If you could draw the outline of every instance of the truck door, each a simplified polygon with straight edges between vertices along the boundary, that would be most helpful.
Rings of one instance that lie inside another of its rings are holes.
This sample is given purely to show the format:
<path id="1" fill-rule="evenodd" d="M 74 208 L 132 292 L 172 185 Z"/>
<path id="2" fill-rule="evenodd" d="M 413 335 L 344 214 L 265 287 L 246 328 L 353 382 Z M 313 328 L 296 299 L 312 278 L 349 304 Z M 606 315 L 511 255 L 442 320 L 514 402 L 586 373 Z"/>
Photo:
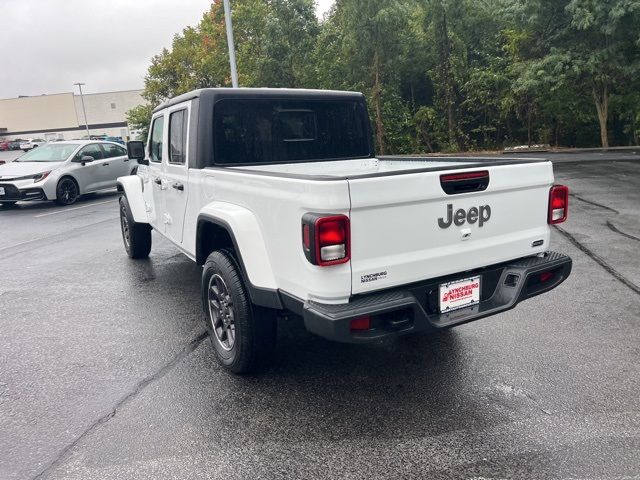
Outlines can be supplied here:
<path id="1" fill-rule="evenodd" d="M 165 222 L 163 216 L 163 193 L 167 183 L 163 180 L 162 163 L 165 147 L 165 143 L 164 112 L 153 118 L 148 142 L 149 164 L 147 168 L 147 175 L 143 174 L 144 188 L 144 198 L 147 211 L 148 211 L 150 222 L 155 229 L 161 233 L 165 233 Z"/>
<path id="2" fill-rule="evenodd" d="M 163 192 L 164 202 L 164 214 L 166 225 L 166 235 L 177 244 L 181 244 L 183 240 L 183 231 L 185 212 L 189 190 L 188 181 L 188 140 L 187 142 L 190 106 L 183 104 L 168 110 L 168 129 L 167 156 L 163 164 L 163 179 L 166 183 L 166 188 Z"/>

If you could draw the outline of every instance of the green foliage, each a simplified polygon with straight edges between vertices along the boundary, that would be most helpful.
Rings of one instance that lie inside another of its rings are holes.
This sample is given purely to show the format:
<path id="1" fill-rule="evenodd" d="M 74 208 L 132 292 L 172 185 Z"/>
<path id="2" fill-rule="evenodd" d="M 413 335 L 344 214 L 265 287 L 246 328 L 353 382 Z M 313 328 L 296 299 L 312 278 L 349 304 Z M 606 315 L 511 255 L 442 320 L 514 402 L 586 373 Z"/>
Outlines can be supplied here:
<path id="1" fill-rule="evenodd" d="M 151 116 L 153 108 L 148 104 L 142 104 L 126 112 L 126 115 L 129 127 L 133 130 L 140 130 L 140 138 L 145 139 L 148 137 Z"/>
<path id="2" fill-rule="evenodd" d="M 583 146 L 637 143 L 640 129 L 640 1 L 636 0 L 458 0 L 339 0 L 320 23 L 315 16 L 313 0 L 231 0 L 240 86 L 255 86 L 337 89 L 362 91 L 367 98 L 379 154 L 501 148 L 508 145 L 545 142 L 564 146 Z M 197 26 L 186 28 L 174 38 L 172 46 L 154 57 L 146 77 L 144 97 L 150 105 L 130 111 L 130 124 L 142 126 L 151 107 L 168 98 L 196 88 L 231 86 L 222 1 L 215 1 Z"/>

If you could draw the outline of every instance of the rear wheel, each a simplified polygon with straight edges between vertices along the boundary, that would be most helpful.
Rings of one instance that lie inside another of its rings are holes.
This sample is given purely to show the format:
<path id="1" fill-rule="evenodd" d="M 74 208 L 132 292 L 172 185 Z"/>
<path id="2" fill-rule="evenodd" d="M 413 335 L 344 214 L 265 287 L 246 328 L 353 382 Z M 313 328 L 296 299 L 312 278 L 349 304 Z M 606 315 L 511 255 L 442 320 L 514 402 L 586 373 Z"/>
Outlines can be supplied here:
<path id="1" fill-rule="evenodd" d="M 133 219 L 128 201 L 124 195 L 119 199 L 120 207 L 120 222 L 123 241 L 127 255 L 131 258 L 135 259 L 148 258 L 152 245 L 151 228 L 148 224 L 135 223 Z"/>
<path id="2" fill-rule="evenodd" d="M 75 180 L 70 177 L 63 177 L 58 183 L 56 190 L 56 202 L 60 205 L 66 206 L 70 205 L 74 203 L 78 200 L 80 194 L 78 185 Z"/>
<path id="3" fill-rule="evenodd" d="M 268 366 L 272 359 L 276 341 L 276 311 L 258 307 L 251 304 L 236 260 L 229 250 L 220 250 L 212 253 L 208 258 L 204 266 L 202 280 L 203 301 L 206 317 L 206 324 L 217 359 L 221 365 L 233 373 L 241 374 L 259 370 Z"/>

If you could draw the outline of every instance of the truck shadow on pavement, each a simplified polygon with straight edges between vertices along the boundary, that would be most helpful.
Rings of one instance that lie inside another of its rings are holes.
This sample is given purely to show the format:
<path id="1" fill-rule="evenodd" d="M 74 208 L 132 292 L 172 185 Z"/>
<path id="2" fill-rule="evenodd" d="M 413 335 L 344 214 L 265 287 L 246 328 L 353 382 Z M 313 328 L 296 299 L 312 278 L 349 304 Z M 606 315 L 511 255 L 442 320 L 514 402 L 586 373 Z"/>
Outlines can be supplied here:
<path id="1" fill-rule="evenodd" d="M 300 318 L 281 319 L 278 326 L 278 343 L 273 364 L 260 373 L 248 376 L 235 376 L 222 369 L 216 362 L 210 341 L 207 337 L 177 369 L 188 368 L 189 374 L 180 376 L 175 402 L 187 404 L 199 398 L 208 400 L 185 408 L 221 428 L 232 438 L 249 434 L 257 441 L 291 441 L 291 435 L 305 441 L 311 439 L 413 437 L 438 434 L 462 428 L 485 428 L 504 420 L 504 415 L 486 405 L 486 398 L 464 391 L 470 375 L 465 359 L 464 336 L 453 330 L 430 334 L 414 334 L 366 345 L 343 344 L 327 341 L 306 331 Z M 162 327 L 178 332 L 185 338 L 199 337 L 205 332 L 199 288 L 201 269 L 178 254 L 157 263 L 152 260 L 130 264 L 130 282 L 136 288 L 142 288 L 157 299 L 148 315 L 163 323 L 173 323 Z M 243 411 L 241 435 L 237 425 L 228 423 L 228 415 L 237 410 Z M 176 317 L 166 314 L 172 311 L 183 311 L 184 315 Z"/>

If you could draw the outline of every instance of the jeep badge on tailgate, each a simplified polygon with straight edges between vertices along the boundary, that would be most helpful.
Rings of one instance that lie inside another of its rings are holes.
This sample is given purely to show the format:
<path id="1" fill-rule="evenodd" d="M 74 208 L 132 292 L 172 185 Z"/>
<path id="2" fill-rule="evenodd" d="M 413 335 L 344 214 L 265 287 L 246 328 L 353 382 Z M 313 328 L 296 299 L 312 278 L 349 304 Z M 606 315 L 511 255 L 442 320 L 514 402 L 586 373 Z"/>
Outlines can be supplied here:
<path id="1" fill-rule="evenodd" d="M 460 209 L 456 210 L 455 215 L 453 212 L 453 204 L 447 204 L 447 217 L 446 222 L 442 217 L 438 219 L 438 224 L 440 228 L 445 229 L 449 227 L 453 223 L 457 226 L 461 226 L 466 223 L 473 224 L 477 222 L 479 227 L 482 227 L 484 223 L 488 222 L 491 216 L 491 209 L 489 205 L 479 206 L 478 208 L 472 207 L 467 211 Z"/>

